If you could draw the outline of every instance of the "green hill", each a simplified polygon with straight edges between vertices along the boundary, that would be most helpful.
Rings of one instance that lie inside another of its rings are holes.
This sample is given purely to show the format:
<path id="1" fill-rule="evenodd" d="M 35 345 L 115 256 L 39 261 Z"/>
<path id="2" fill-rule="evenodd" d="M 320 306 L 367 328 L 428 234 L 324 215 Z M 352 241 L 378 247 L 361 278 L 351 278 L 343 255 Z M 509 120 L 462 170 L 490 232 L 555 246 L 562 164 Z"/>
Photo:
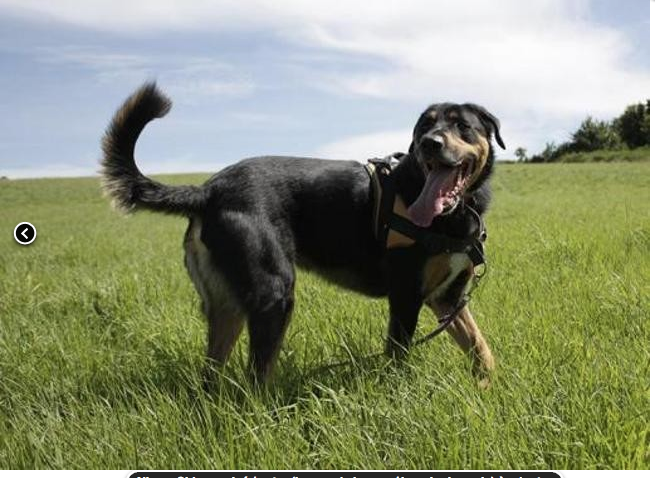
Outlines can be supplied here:
<path id="1" fill-rule="evenodd" d="M 606 162 L 629 162 L 650 161 L 650 150 L 649 146 L 645 146 L 633 149 L 611 150 L 601 150 L 589 152 L 577 153 L 569 153 L 565 154 L 558 159 L 559 162 L 570 163 Z"/>

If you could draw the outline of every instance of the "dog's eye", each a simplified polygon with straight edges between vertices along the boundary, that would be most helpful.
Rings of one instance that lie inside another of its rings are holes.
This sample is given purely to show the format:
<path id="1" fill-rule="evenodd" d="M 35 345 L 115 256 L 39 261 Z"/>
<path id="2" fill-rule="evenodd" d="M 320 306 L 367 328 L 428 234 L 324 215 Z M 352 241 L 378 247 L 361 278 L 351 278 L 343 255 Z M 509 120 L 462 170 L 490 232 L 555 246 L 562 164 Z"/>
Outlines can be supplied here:
<path id="1" fill-rule="evenodd" d="M 423 134 L 424 133 L 428 132 L 432 127 L 433 126 L 433 122 L 429 121 L 425 121 L 421 123 L 418 129 L 419 133 Z"/>
<path id="2" fill-rule="evenodd" d="M 464 121 L 460 121 L 457 123 L 457 127 L 461 130 L 459 131 L 465 132 L 471 129 L 471 125 Z"/>

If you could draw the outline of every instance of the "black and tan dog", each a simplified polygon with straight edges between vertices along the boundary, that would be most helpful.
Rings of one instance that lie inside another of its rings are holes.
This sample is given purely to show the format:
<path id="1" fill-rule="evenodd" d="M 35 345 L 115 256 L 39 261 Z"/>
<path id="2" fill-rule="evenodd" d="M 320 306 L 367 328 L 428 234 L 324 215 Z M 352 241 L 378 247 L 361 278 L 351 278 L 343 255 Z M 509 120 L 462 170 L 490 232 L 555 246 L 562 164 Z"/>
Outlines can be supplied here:
<path id="1" fill-rule="evenodd" d="M 186 216 L 190 219 L 184 242 L 186 267 L 199 294 L 208 323 L 208 359 L 224 364 L 245 324 L 250 336 L 250 361 L 255 381 L 265 381 L 270 375 L 294 306 L 295 264 L 311 268 L 343 286 L 371 296 L 388 296 L 390 311 L 387 351 L 392 356 L 402 355 L 411 343 L 421 306 L 427 303 L 439 316 L 452 309 L 466 292 L 473 275 L 473 264 L 467 253 L 440 249 L 438 254 L 392 228 L 386 232 L 383 245 L 377 240 L 371 225 L 375 207 L 372 181 L 365 167 L 359 162 L 271 156 L 246 159 L 220 171 L 201 186 L 168 186 L 143 176 L 135 164 L 134 149 L 139 134 L 150 120 L 166 115 L 172 103 L 152 84 L 146 84 L 133 94 L 116 113 L 103 140 L 102 172 L 104 188 L 118 208 L 129 211 L 144 209 Z M 418 227 L 457 239 L 470 237 L 478 226 L 473 217 L 485 213 L 490 197 L 487 183 L 493 166 L 492 136 L 503 146 L 497 119 L 478 105 L 445 103 L 429 106 L 416 123 L 410 148 L 390 174 L 396 189 L 393 211 Z M 495 360 L 467 308 L 463 308 L 448 329 L 459 345 L 472 356 L 474 371 L 485 385 Z"/>

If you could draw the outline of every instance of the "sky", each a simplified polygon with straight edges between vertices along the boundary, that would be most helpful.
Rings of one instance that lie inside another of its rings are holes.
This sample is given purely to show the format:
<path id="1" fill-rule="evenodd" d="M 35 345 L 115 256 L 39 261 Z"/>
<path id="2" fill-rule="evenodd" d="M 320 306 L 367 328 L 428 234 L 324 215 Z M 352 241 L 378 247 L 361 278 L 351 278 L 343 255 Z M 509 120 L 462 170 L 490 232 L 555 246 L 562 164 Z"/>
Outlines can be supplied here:
<path id="1" fill-rule="evenodd" d="M 526 147 L 529 155 L 540 152 L 548 141 L 563 142 L 587 115 L 606 120 L 620 115 L 626 105 L 649 98 L 649 2 L 642 0 L 469 0 L 462 2 L 427 0 L 347 1 L 259 0 L 196 0 L 190 3 L 172 0 L 0 0 L 0 177 L 88 176 L 97 174 L 101 137 L 112 115 L 126 97 L 144 81 L 153 80 L 174 100 L 170 115 L 149 124 L 137 144 L 136 161 L 145 173 L 211 172 L 249 156 L 276 154 L 361 160 L 408 149 L 415 120 L 429 104 L 446 101 L 479 103 L 499 117 L 507 151 L 497 151 L 500 158 L 513 158 L 517 147 Z"/>

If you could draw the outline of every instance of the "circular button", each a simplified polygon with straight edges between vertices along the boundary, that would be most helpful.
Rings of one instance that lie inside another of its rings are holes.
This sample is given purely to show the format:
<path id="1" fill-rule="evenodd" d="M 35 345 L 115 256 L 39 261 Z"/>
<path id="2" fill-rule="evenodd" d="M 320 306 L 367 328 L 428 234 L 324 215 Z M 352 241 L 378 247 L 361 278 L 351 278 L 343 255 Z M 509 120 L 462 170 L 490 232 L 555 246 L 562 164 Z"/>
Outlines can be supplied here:
<path id="1" fill-rule="evenodd" d="M 15 227 L 14 232 L 14 237 L 17 242 L 22 245 L 28 245 L 32 243 L 35 239 L 37 234 L 36 228 L 32 224 L 28 222 L 21 222 Z"/>

